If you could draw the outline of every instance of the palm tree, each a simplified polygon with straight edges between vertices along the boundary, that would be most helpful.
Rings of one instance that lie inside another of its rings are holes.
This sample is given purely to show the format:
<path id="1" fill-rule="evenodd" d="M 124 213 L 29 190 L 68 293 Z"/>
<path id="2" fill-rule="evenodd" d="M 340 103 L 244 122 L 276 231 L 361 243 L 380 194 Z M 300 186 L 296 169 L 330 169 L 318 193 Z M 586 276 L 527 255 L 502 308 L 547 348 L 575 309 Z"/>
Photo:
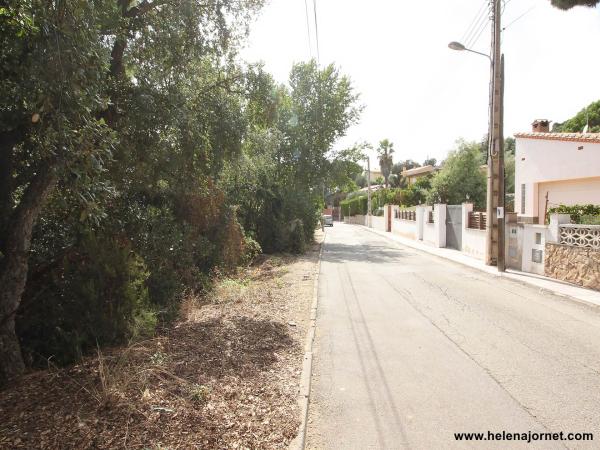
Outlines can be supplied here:
<path id="1" fill-rule="evenodd" d="M 383 139 L 379 144 L 377 151 L 379 156 L 379 160 L 380 168 L 384 178 L 385 183 L 385 187 L 388 188 L 388 182 L 389 178 L 393 165 L 393 159 L 392 154 L 394 151 L 393 147 L 393 143 L 387 139 Z"/>

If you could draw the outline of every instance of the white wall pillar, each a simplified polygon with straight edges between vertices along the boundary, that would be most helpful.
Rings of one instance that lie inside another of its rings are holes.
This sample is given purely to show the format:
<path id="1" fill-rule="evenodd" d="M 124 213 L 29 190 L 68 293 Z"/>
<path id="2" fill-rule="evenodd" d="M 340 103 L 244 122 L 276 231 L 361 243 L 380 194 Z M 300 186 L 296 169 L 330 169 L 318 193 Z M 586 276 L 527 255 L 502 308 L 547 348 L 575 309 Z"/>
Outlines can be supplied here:
<path id="1" fill-rule="evenodd" d="M 416 217 L 417 239 L 419 240 L 423 240 L 423 232 L 427 207 L 423 206 L 419 205 L 421 206 L 416 206 L 415 213 Z"/>
<path id="2" fill-rule="evenodd" d="M 438 248 L 446 248 L 446 212 L 447 212 L 445 204 L 435 204 L 433 213 L 434 215 L 434 221 L 436 233 L 436 241 L 435 243 Z"/>
<path id="3" fill-rule="evenodd" d="M 560 224 L 569 224 L 571 220 L 569 214 L 561 214 L 555 213 L 550 215 L 549 234 L 550 239 L 549 242 L 553 242 L 558 243 L 560 242 Z"/>

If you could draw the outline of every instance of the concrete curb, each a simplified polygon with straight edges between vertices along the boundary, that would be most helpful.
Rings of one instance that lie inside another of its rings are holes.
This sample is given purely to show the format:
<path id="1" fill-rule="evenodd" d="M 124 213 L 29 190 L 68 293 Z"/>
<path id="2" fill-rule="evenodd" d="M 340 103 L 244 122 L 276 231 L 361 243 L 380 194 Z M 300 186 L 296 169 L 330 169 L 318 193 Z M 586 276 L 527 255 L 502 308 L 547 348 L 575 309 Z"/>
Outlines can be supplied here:
<path id="1" fill-rule="evenodd" d="M 313 286 L 313 300 L 310 313 L 310 321 L 305 343 L 305 352 L 303 362 L 303 367 L 300 381 L 298 402 L 301 412 L 301 423 L 296 437 L 289 446 L 289 449 L 298 450 L 303 450 L 305 447 L 309 404 L 312 372 L 313 350 L 313 345 L 315 336 L 318 302 L 318 291 L 321 260 L 326 234 L 322 240 L 316 267 Z"/>

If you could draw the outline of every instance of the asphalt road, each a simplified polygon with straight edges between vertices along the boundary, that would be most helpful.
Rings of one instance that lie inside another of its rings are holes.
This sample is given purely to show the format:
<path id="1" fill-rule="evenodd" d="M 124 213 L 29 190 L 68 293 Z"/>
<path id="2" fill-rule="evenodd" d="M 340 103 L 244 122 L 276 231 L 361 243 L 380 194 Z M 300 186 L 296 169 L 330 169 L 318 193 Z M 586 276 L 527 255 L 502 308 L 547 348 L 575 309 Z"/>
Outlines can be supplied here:
<path id="1" fill-rule="evenodd" d="M 510 280 L 498 278 L 452 262 L 402 246 L 361 227 L 336 223 L 326 234 L 319 285 L 319 307 L 315 345 L 307 443 L 307 448 L 330 449 L 404 448 L 423 449 L 456 448 L 600 448 L 600 309 Z M 454 432 L 517 433 L 594 433 L 594 442 L 548 441 L 526 444 L 514 441 L 465 442 L 455 440 Z"/>

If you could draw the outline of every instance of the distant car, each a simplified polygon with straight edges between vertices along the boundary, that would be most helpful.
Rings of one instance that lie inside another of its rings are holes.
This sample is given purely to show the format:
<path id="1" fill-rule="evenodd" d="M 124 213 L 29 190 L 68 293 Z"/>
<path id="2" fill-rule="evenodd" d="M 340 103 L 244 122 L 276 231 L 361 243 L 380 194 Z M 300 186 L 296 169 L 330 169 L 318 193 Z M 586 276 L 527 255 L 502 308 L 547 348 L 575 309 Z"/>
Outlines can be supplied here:
<path id="1" fill-rule="evenodd" d="M 333 226 L 333 219 L 332 215 L 323 215 L 323 221 L 325 226 Z"/>

